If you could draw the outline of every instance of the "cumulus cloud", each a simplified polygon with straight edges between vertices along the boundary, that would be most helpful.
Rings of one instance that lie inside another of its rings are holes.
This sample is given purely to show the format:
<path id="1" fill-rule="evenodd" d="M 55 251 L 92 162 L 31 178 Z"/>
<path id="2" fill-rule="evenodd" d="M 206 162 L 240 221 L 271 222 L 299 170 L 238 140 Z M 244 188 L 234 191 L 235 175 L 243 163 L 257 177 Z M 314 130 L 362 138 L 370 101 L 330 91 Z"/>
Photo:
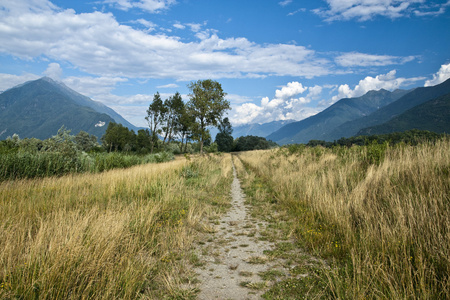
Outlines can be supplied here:
<path id="1" fill-rule="evenodd" d="M 352 90 L 348 84 L 340 85 L 337 90 L 338 94 L 332 97 L 332 103 L 343 98 L 359 97 L 372 90 L 376 90 L 385 89 L 391 91 L 424 79 L 425 78 L 420 77 L 412 78 L 396 78 L 396 70 L 393 70 L 385 74 L 378 75 L 375 77 L 368 76 L 362 80 L 361 79 L 357 85 Z"/>
<path id="2" fill-rule="evenodd" d="M 339 65 L 345 67 L 353 67 L 357 66 L 361 67 L 376 66 L 383 66 L 397 64 L 403 64 L 411 61 L 415 59 L 415 56 L 410 56 L 404 57 L 384 55 L 377 55 L 367 54 L 355 52 L 351 52 L 349 53 L 345 53 L 340 55 L 335 58 L 335 62 Z"/>
<path id="3" fill-rule="evenodd" d="M 276 91 L 275 92 L 275 96 L 272 100 L 268 97 L 263 97 L 260 101 L 259 105 L 252 103 L 244 103 L 233 108 L 230 117 L 231 122 L 235 125 L 250 123 L 265 123 L 273 121 L 293 119 L 296 120 L 300 120 L 310 116 L 318 112 L 319 111 L 315 108 L 305 106 L 315 97 L 322 92 L 322 88 L 318 86 L 310 87 L 304 87 L 300 82 L 290 82 Z M 309 91 L 306 96 L 299 96 Z"/>
<path id="4" fill-rule="evenodd" d="M 437 8 L 439 13 L 443 13 L 448 5 L 448 2 L 444 4 L 433 1 L 432 5 L 424 5 L 425 0 L 325 0 L 329 7 L 316 9 L 312 11 L 328 21 L 345 20 L 356 19 L 360 21 L 366 21 L 372 19 L 377 16 L 383 16 L 393 19 L 410 16 L 413 14 L 417 16 L 422 16 L 436 13 Z"/>
<path id="5" fill-rule="evenodd" d="M 51 63 L 47 66 L 49 67 L 43 72 L 44 75 L 49 77 L 55 80 L 60 81 L 61 77 L 62 77 L 63 71 L 61 67 L 58 63 Z"/>
<path id="6" fill-rule="evenodd" d="M 426 81 L 424 87 L 433 86 L 441 83 L 445 81 L 450 78 L 450 63 L 448 64 L 444 64 L 442 65 L 437 73 L 433 75 L 433 79 L 429 80 Z"/>
<path id="7" fill-rule="evenodd" d="M 295 76 L 311 78 L 331 73 L 331 63 L 326 59 L 319 57 L 315 51 L 302 46 L 282 44 L 258 44 L 243 38 L 220 38 L 214 30 L 204 30 L 197 33 L 199 41 L 184 43 L 179 37 L 160 34 L 151 34 L 145 30 L 139 30 L 130 26 L 119 24 L 112 14 L 99 12 L 77 14 L 74 10 L 69 9 L 65 10 L 57 9 L 47 1 L 36 1 L 31 4 L 23 0 L 19 0 L 1 4 L 0 15 L 0 51 L 24 59 L 43 57 L 59 61 L 65 61 L 85 72 L 104 77 L 174 78 L 178 80 L 191 80 L 201 78 L 250 78 L 270 76 Z M 202 24 L 186 24 L 195 32 Z M 124 1 L 122 5 L 131 4 L 138 2 Z"/>
<path id="8" fill-rule="evenodd" d="M 301 83 L 297 82 L 290 82 L 285 86 L 280 89 L 282 90 L 276 90 L 275 95 L 276 98 L 286 99 L 302 93 L 306 90 L 307 90 Z"/>

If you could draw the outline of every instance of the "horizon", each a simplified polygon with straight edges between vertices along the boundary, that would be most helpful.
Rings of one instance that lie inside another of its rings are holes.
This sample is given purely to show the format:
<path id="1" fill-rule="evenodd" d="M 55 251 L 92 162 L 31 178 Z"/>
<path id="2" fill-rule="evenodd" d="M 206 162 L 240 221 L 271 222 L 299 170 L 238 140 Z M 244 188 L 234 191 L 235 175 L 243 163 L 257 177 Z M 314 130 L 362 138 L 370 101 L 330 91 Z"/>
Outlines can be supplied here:
<path id="1" fill-rule="evenodd" d="M 227 114 L 233 126 L 248 124 L 260 124 L 289 119 L 299 121 L 316 114 L 343 98 L 359 97 L 372 90 L 385 89 L 389 91 L 435 85 L 450 78 L 450 13 L 450 1 L 405 1 L 391 0 L 378 2 L 331 0 L 315 2 L 289 0 L 281 1 L 231 1 L 225 2 L 201 0 L 101 0 L 96 2 L 84 1 L 34 1 L 18 0 L 13 3 L 0 3 L 0 90 L 4 91 L 17 85 L 46 76 L 63 83 L 77 92 L 112 108 L 136 127 L 146 127 L 145 112 L 155 93 L 159 92 L 164 100 L 179 91 L 187 102 L 188 83 L 200 79 L 212 79 L 220 82 L 233 109 Z"/>

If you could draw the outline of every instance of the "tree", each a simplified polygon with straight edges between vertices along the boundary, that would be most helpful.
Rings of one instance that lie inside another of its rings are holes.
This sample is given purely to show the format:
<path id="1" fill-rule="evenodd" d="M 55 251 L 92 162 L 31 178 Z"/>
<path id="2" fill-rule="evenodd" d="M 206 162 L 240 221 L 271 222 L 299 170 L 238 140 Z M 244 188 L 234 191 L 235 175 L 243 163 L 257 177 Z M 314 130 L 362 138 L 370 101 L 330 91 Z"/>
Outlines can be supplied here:
<path id="1" fill-rule="evenodd" d="M 239 137 L 236 142 L 235 151 L 245 151 L 258 150 L 269 149 L 277 146 L 277 144 L 271 141 L 266 140 L 264 137 L 252 136 L 251 135 L 247 136 Z"/>
<path id="2" fill-rule="evenodd" d="M 97 138 L 95 135 L 91 135 L 85 131 L 81 131 L 74 137 L 74 141 L 78 149 L 85 152 L 88 152 L 93 149 L 100 146 L 98 143 Z"/>
<path id="3" fill-rule="evenodd" d="M 136 135 L 133 130 L 130 130 L 126 127 L 121 124 L 113 123 L 115 122 L 110 122 L 107 129 L 105 133 L 101 139 L 104 147 L 110 152 L 114 149 L 114 151 L 130 151 L 134 149 L 136 144 Z"/>
<path id="4" fill-rule="evenodd" d="M 163 143 L 164 145 L 167 139 L 169 143 L 178 132 L 180 126 L 179 123 L 184 107 L 185 106 L 182 100 L 180 93 L 176 92 L 175 95 L 164 101 L 165 113 L 165 117 L 163 129 L 164 135 Z"/>
<path id="5" fill-rule="evenodd" d="M 181 111 L 179 122 L 179 126 L 178 131 L 180 137 L 181 143 L 180 147 L 180 151 L 183 152 L 183 142 L 185 142 L 185 146 L 184 153 L 185 151 L 186 153 L 187 149 L 188 140 L 192 138 L 193 132 L 192 133 L 193 127 L 194 122 L 195 124 L 195 117 L 191 115 L 190 114 L 186 106 L 184 106 Z"/>
<path id="6" fill-rule="evenodd" d="M 144 118 L 147 120 L 152 136 L 150 144 L 151 144 L 151 153 L 153 153 L 154 145 L 157 143 L 159 130 L 158 127 L 159 124 L 162 123 L 165 118 L 166 111 L 162 100 L 158 91 L 154 96 L 154 97 L 152 102 L 147 110 L 147 116 Z"/>
<path id="7" fill-rule="evenodd" d="M 43 147 L 44 151 L 58 152 L 63 154 L 64 156 L 71 157 L 75 156 L 77 150 L 74 141 L 74 136 L 70 134 L 71 130 L 67 129 L 63 124 L 62 127 L 58 130 L 57 134 L 48 139 L 43 142 Z"/>
<path id="8" fill-rule="evenodd" d="M 136 139 L 137 151 L 140 153 L 148 153 L 151 147 L 151 134 L 149 130 L 150 129 L 139 129 L 138 132 Z"/>
<path id="9" fill-rule="evenodd" d="M 218 147 L 218 151 L 225 152 L 231 152 L 231 151 L 233 147 L 233 142 L 234 140 L 232 136 L 232 132 L 233 130 L 228 118 L 226 116 L 221 122 L 218 127 L 219 131 L 219 132 L 216 136 L 215 143 L 216 143 Z"/>
<path id="10" fill-rule="evenodd" d="M 230 109 L 230 105 L 228 101 L 223 98 L 227 95 L 223 91 L 221 84 L 215 81 L 210 79 L 206 80 L 200 80 L 196 82 L 191 82 L 188 86 L 191 92 L 189 95 L 190 99 L 187 105 L 189 113 L 195 118 L 196 122 L 193 127 L 193 133 L 200 143 L 200 151 L 203 155 L 203 143 L 209 135 L 208 126 L 217 126 L 218 121 L 220 120 L 225 111 Z"/>

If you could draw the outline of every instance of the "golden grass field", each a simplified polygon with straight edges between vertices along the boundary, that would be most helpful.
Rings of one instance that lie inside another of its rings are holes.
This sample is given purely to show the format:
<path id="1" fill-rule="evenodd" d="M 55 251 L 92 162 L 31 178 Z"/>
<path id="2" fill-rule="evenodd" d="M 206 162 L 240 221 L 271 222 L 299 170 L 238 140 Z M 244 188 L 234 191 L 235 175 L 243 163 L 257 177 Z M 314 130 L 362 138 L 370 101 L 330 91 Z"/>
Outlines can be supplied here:
<path id="1" fill-rule="evenodd" d="M 186 265 L 195 262 L 196 258 L 192 251 L 192 243 L 197 235 L 207 229 L 201 220 L 216 215 L 228 205 L 231 180 L 231 170 L 230 155 L 193 159 L 189 162 L 181 158 L 169 163 L 146 165 L 94 174 L 88 174 L 33 180 L 21 180 L 0 183 L 0 299 L 160 299 L 165 297 L 182 298 L 192 295 L 196 291 L 182 289 L 181 284 L 194 278 Z"/>
<path id="2" fill-rule="evenodd" d="M 288 230 L 298 243 L 309 252 L 324 260 L 323 269 L 317 271 L 317 281 L 325 282 L 325 298 L 350 299 L 445 299 L 450 297 L 450 144 L 449 139 L 432 144 L 387 147 L 379 163 L 369 164 L 377 154 L 369 147 L 360 147 L 328 149 L 322 148 L 299 148 L 296 152 L 285 149 L 242 153 L 237 156 L 246 166 L 248 174 L 242 177 L 247 183 L 247 191 L 261 202 L 276 203 L 272 208 L 289 213 L 290 226 Z"/>
<path id="3" fill-rule="evenodd" d="M 276 284 L 265 295 L 265 299 L 287 299 L 289 294 L 295 297 L 334 299 L 445 299 L 450 297 L 450 140 L 442 140 L 435 143 L 414 146 L 401 145 L 382 148 L 371 147 L 310 148 L 300 147 L 236 153 L 233 158 L 249 204 L 254 206 L 254 214 L 275 224 L 303 251 L 317 258 L 316 266 L 303 266 L 310 275 L 308 279 L 289 279 L 282 289 Z M 95 174 L 86 174 L 30 180 L 0 182 L 0 299 L 194 299 L 199 291 L 195 289 L 196 274 L 192 270 L 199 262 L 195 249 L 199 237 L 210 231 L 209 221 L 214 220 L 229 207 L 232 176 L 231 154 L 177 159 L 169 163 L 150 164 Z"/>

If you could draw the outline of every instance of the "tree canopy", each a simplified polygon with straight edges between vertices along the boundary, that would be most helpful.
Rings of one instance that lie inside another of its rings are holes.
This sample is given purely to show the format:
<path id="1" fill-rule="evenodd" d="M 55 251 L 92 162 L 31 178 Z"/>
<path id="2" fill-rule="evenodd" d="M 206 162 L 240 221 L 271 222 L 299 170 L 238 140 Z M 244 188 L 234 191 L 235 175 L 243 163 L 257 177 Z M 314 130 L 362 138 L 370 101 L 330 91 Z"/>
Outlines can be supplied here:
<path id="1" fill-rule="evenodd" d="M 233 144 L 234 140 L 232 134 L 233 130 L 228 118 L 226 116 L 220 123 L 218 127 L 219 131 L 219 132 L 216 136 L 215 143 L 216 143 L 218 147 L 218 151 L 225 152 L 231 152 L 233 148 Z"/>
<path id="2" fill-rule="evenodd" d="M 203 147 L 204 141 L 208 138 L 209 134 L 208 126 L 216 126 L 221 119 L 226 110 L 230 110 L 230 103 L 225 98 L 226 94 L 223 90 L 221 84 L 208 78 L 207 80 L 199 80 L 195 82 L 191 82 L 188 86 L 191 92 L 189 95 L 190 100 L 187 104 L 189 113 L 195 120 L 193 128 L 194 137 L 200 142 L 200 152 L 203 153 Z"/>

